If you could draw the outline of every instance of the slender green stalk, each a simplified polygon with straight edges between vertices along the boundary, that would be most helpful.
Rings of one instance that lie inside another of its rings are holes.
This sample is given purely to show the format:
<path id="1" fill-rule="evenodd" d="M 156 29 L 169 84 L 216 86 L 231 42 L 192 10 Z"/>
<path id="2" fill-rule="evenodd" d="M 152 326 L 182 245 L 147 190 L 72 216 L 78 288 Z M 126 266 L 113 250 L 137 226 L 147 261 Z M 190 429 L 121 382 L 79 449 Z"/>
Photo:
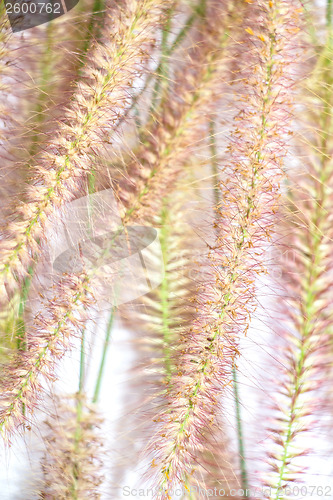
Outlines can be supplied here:
<path id="1" fill-rule="evenodd" d="M 24 281 L 22 287 L 22 292 L 20 296 L 20 300 L 18 314 L 17 326 L 16 333 L 17 349 L 23 351 L 27 350 L 26 333 L 24 318 L 24 313 L 27 299 L 31 282 L 31 277 L 33 272 L 33 268 L 31 266 L 29 269 L 29 275 Z M 25 404 L 26 403 L 22 402 L 22 412 L 25 416 Z"/>
<path id="2" fill-rule="evenodd" d="M 170 53 L 168 42 L 169 35 L 171 27 L 172 20 L 172 16 L 174 8 L 172 6 L 168 12 L 167 19 L 162 32 L 161 51 L 161 56 L 159 65 L 157 69 L 157 76 L 153 92 L 152 102 L 150 111 L 151 113 L 156 109 L 159 98 L 162 102 L 163 98 L 163 94 L 165 91 L 167 85 L 168 75 L 169 74 L 168 67 L 168 61 Z"/>
<path id="3" fill-rule="evenodd" d="M 172 371 L 171 356 L 170 349 L 172 332 L 170 330 L 170 320 L 169 297 L 170 290 L 169 289 L 168 274 L 167 270 L 168 266 L 168 260 L 169 250 L 168 239 L 170 235 L 170 230 L 168 212 L 168 208 L 166 203 L 161 212 L 161 223 L 160 240 L 163 262 L 166 270 L 163 276 L 162 282 L 160 286 L 160 296 L 162 311 L 162 332 L 164 343 L 164 356 L 163 356 L 165 368 L 166 382 L 169 383 L 171 379 Z"/>
<path id="4" fill-rule="evenodd" d="M 53 58 L 52 52 L 54 39 L 54 24 L 50 22 L 47 26 L 47 31 L 46 46 L 41 61 L 41 78 L 39 90 L 38 100 L 35 113 L 36 116 L 34 129 L 34 133 L 30 150 L 30 155 L 33 156 L 36 154 L 40 140 L 40 137 L 42 126 L 46 117 L 45 110 L 49 92 L 50 78 L 52 74 Z"/>
<path id="5" fill-rule="evenodd" d="M 332 27 L 332 0 L 327 0 L 326 9 L 326 24 L 327 28 L 331 33 Z"/>
<path id="6" fill-rule="evenodd" d="M 86 55 L 93 39 L 98 39 L 100 36 L 100 31 L 103 25 L 103 15 L 105 7 L 105 0 L 94 0 L 94 2 L 87 32 L 87 37 L 85 41 L 83 46 L 82 55 L 80 63 L 81 67 L 84 64 Z"/>
<path id="7" fill-rule="evenodd" d="M 83 413 L 83 408 L 82 399 L 84 391 L 85 375 L 85 330 L 83 330 L 81 338 L 80 355 L 79 385 L 78 392 L 76 400 L 76 426 L 74 438 L 74 456 L 76 456 L 79 450 L 80 443 L 82 436 L 82 431 L 81 424 Z M 77 481 L 80 476 L 80 464 L 76 459 L 73 463 L 73 473 L 72 496 L 72 500 L 78 500 L 77 489 Z"/>
<path id="8" fill-rule="evenodd" d="M 333 45 L 333 32 L 332 13 L 332 9 L 333 1 L 331 0 L 327 0 L 326 11 L 326 18 L 327 38 L 327 45 L 329 49 L 332 49 Z"/>
<path id="9" fill-rule="evenodd" d="M 104 373 L 105 366 L 107 354 L 110 345 L 111 333 L 114 321 L 116 309 L 117 308 L 113 307 L 110 314 L 106 330 L 106 334 L 104 343 L 103 347 L 101 360 L 98 372 L 98 375 L 96 383 L 93 397 L 92 401 L 94 404 L 97 403 L 100 395 L 101 386 Z"/>
<path id="10" fill-rule="evenodd" d="M 194 9 L 191 15 L 187 19 L 184 24 L 184 25 L 169 48 L 167 49 L 168 51 L 166 55 L 168 59 L 180 45 L 186 37 L 193 25 L 198 16 L 199 7 L 203 0 L 199 0 L 198 5 Z M 139 91 L 133 99 L 132 105 L 126 111 L 119 122 L 121 125 L 127 117 L 130 112 L 135 108 L 139 100 L 146 91 L 153 78 L 160 73 L 160 67 L 161 63 L 159 63 L 155 73 L 150 73 L 146 79 L 144 87 Z"/>
<path id="11" fill-rule="evenodd" d="M 25 329 L 25 325 L 23 317 L 28 296 L 29 290 L 31 283 L 31 278 L 33 273 L 33 269 L 31 266 L 29 269 L 29 274 L 23 283 L 22 290 L 20 297 L 19 309 L 18 311 L 17 332 L 16 336 L 17 338 L 17 348 L 20 350 L 25 350 L 26 348 Z"/>
<path id="12" fill-rule="evenodd" d="M 168 85 L 169 71 L 168 61 L 173 52 L 184 38 L 188 30 L 192 25 L 196 17 L 204 17 L 206 13 L 206 0 L 200 0 L 194 8 L 193 14 L 191 15 L 178 35 L 174 43 L 169 48 L 168 40 L 171 27 L 173 8 L 170 8 L 166 22 L 162 33 L 161 50 L 161 56 L 159 65 L 157 69 L 157 77 L 154 88 L 151 108 L 150 110 L 150 114 L 156 109 L 159 99 L 162 104 L 164 95 Z"/>
<path id="13" fill-rule="evenodd" d="M 219 177 L 219 164 L 218 160 L 216 143 L 215 130 L 215 122 L 211 119 L 209 123 L 209 137 L 210 157 L 211 167 L 213 186 L 214 199 L 215 207 L 218 207 L 220 200 Z"/>
<path id="14" fill-rule="evenodd" d="M 85 329 L 84 331 L 83 329 L 81 338 L 80 357 L 80 362 L 79 383 L 79 394 L 83 394 L 82 393 L 84 389 L 85 377 Z"/>
<path id="15" fill-rule="evenodd" d="M 243 427 L 241 415 L 241 404 L 239 394 L 238 378 L 237 373 L 237 369 L 234 364 L 232 371 L 233 381 L 233 388 L 235 405 L 236 413 L 237 431 L 238 447 L 240 464 L 241 472 L 241 487 L 245 493 L 249 486 L 248 481 L 247 469 L 245 455 L 245 449 L 243 435 Z M 243 497 L 246 498 L 246 496 Z"/>

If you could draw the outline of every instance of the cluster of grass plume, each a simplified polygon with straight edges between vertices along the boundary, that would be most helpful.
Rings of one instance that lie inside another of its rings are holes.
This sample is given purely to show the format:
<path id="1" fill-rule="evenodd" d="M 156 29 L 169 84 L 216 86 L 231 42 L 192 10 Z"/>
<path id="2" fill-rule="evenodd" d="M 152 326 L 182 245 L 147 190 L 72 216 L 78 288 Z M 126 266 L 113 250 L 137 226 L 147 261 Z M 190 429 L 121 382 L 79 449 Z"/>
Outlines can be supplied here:
<path id="1" fill-rule="evenodd" d="M 264 242 L 272 229 L 272 215 L 276 209 L 281 175 L 281 155 L 286 122 L 283 113 L 288 104 L 286 90 L 289 74 L 287 67 L 289 56 L 286 38 L 296 31 L 290 13 L 290 4 L 283 2 L 270 2 L 268 6 L 260 3 L 254 7 L 253 18 L 254 24 L 247 27 L 247 34 L 255 38 L 253 56 L 256 72 L 245 79 L 244 101 L 247 105 L 240 111 L 229 148 L 230 163 L 225 166 L 220 186 L 221 192 L 221 203 L 216 208 L 219 220 L 219 234 L 215 246 L 211 248 L 207 258 L 211 269 L 209 278 L 203 283 L 196 299 L 198 315 L 191 328 L 184 331 L 180 346 L 181 354 L 176 375 L 173 379 L 173 396 L 166 410 L 162 409 L 156 418 L 162 423 L 152 443 L 155 461 L 158 465 L 155 479 L 160 486 L 160 498 L 169 498 L 168 490 L 178 483 L 184 483 L 187 475 L 195 471 L 191 450 L 201 448 L 202 432 L 210 426 L 220 405 L 220 393 L 230 381 L 230 371 L 237 353 L 237 336 L 247 329 L 251 315 L 254 291 L 254 276 L 263 271 L 262 262 L 258 257 L 264 250 Z"/>
<path id="2" fill-rule="evenodd" d="M 217 46 L 216 52 L 208 51 L 206 47 L 198 46 L 197 61 L 193 64 L 198 74 L 192 89 L 188 90 L 188 81 L 182 77 L 178 89 L 184 88 L 179 94 L 183 99 L 174 112 L 175 116 L 173 120 L 169 104 L 161 109 L 157 128 L 153 122 L 151 133 L 146 135 L 150 140 L 145 141 L 137 154 L 138 160 L 130 164 L 128 168 L 130 176 L 126 183 L 119 182 L 117 193 L 124 205 L 123 222 L 128 223 L 132 221 L 147 209 L 145 200 L 149 193 L 148 211 L 151 212 L 159 201 L 162 193 L 170 190 L 170 173 L 169 166 L 178 173 L 183 158 L 192 142 L 200 131 L 201 122 L 208 105 L 214 97 L 218 97 L 217 90 L 224 65 L 221 56 L 226 38 L 221 28 L 223 38 L 221 46 Z M 36 336 L 42 336 L 43 343 L 37 342 L 37 351 L 33 355 L 33 366 L 26 372 L 26 376 L 22 377 L 21 368 L 26 362 L 24 358 L 29 355 L 29 351 L 22 353 L 22 359 L 18 363 L 15 376 L 14 365 L 11 365 L 11 384 L 7 387 L 7 377 L 3 376 L 3 386 L 5 390 L 7 409 L 2 413 L 1 424 L 7 428 L 7 422 L 14 413 L 18 417 L 17 409 L 22 392 L 23 386 L 28 395 L 31 388 L 31 403 L 24 401 L 32 409 L 38 387 L 35 383 L 35 376 L 48 366 L 45 360 L 49 360 L 55 339 L 59 340 L 59 323 L 65 329 L 68 322 L 70 331 L 72 318 L 65 311 L 64 315 L 54 327 L 50 325 L 46 328 L 47 338 L 43 329 L 41 334 L 37 321 L 37 327 L 34 331 L 26 333 L 28 344 L 34 345 Z M 76 292 L 77 301 L 68 303 L 68 310 L 73 314 L 76 305 L 80 310 L 83 291 L 80 280 L 73 276 L 76 287 L 74 292 L 72 286 L 69 291 L 71 295 Z M 211 23 L 205 20 L 207 35 L 211 34 L 213 47 L 216 47 L 215 33 L 212 29 Z M 95 273 L 93 269 L 84 279 L 86 283 Z M 170 120 L 170 131 L 166 134 L 166 120 Z M 189 65 L 189 73 L 194 72 L 192 61 Z M 9 393 L 13 396 L 16 403 L 9 403 L 10 398 Z M 65 187 L 58 179 L 59 190 Z M 50 203 L 52 193 L 50 192 L 46 201 Z M 39 219 L 35 217 L 33 222 L 39 226 Z M 202 65 L 205 58 L 209 58 L 206 65 Z M 162 178 L 165 185 L 157 181 Z M 16 253 L 24 248 L 22 244 Z M 22 411 L 19 418 L 24 419 Z M 155 141 L 155 137 L 159 137 L 159 142 Z M 16 388 L 17 396 L 13 387 L 13 383 Z M 127 199 L 131 194 L 130 203 Z M 203 55 L 199 52 L 202 47 Z M 162 121 L 163 127 L 159 126 Z M 65 282 L 70 278 L 66 277 Z"/>
<path id="3" fill-rule="evenodd" d="M 119 109 L 128 102 L 128 87 L 140 73 L 143 59 L 149 56 L 148 48 L 154 39 L 153 29 L 163 18 L 163 7 L 159 1 L 129 2 L 121 9 L 112 4 L 104 26 L 101 35 L 102 42 L 86 49 L 86 64 L 80 67 L 81 78 L 76 80 L 76 86 L 73 97 L 63 112 L 65 118 L 57 121 L 56 132 L 51 125 L 51 133 L 46 141 L 39 140 L 40 152 L 36 147 L 36 138 L 33 139 L 32 149 L 38 150 L 27 166 L 30 171 L 29 176 L 31 180 L 19 200 L 11 200 L 11 212 L 2 227 L 1 252 L 2 256 L 1 269 L 1 300 L 3 307 L 10 307 L 6 298 L 7 293 L 10 299 L 18 293 L 24 295 L 29 283 L 25 279 L 43 252 L 42 245 L 46 227 L 50 217 L 62 205 L 79 194 L 85 194 L 85 179 L 91 168 L 91 154 L 97 146 L 101 146 L 107 131 L 115 129 L 118 119 Z M 44 105 L 42 101 L 40 112 L 42 113 Z M 41 88 L 41 96 L 46 90 Z M 21 323 L 23 314 L 19 313 Z"/>
<path id="4" fill-rule="evenodd" d="M 158 23 L 163 10 L 160 2 L 151 0 L 137 2 L 128 1 L 122 9 L 110 6 L 110 13 L 104 27 L 104 41 L 91 50 L 87 57 L 87 62 L 82 69 L 82 76 L 76 85 L 76 91 L 65 113 L 65 119 L 60 122 L 56 136 L 44 148 L 43 154 L 37 155 L 33 178 L 34 182 L 28 186 L 24 198 L 24 203 L 15 207 L 15 219 L 11 220 L 2 230 L 1 253 L 1 268 L 2 294 L 15 290 L 24 277 L 25 273 L 40 250 L 41 241 L 49 217 L 62 204 L 73 199 L 74 195 L 84 189 L 84 180 L 90 169 L 89 152 L 102 143 L 105 135 L 116 126 L 120 111 L 127 104 L 129 87 L 140 72 L 142 60 L 154 37 L 153 28 Z"/>
<path id="5" fill-rule="evenodd" d="M 6 446 L 28 430 L 36 431 L 34 414 L 47 410 L 48 433 L 41 435 L 46 449 L 40 465 L 39 499 L 114 498 L 103 473 L 109 466 L 119 491 L 132 469 L 141 470 L 144 484 L 152 485 L 154 499 L 174 499 L 172 489 L 180 486 L 183 500 L 199 500 L 203 491 L 224 491 L 224 498 L 247 498 L 254 474 L 244 447 L 249 430 L 240 411 L 248 402 L 240 398 L 238 367 L 242 362 L 241 338 L 248 333 L 257 304 L 257 278 L 272 271 L 266 261 L 267 247 L 273 244 L 281 258 L 278 307 L 284 317 L 273 330 L 273 344 L 278 361 L 276 381 L 270 386 L 275 406 L 271 411 L 266 454 L 256 458 L 268 463 L 263 484 L 270 487 L 270 500 L 281 500 L 283 487 L 307 478 L 298 461 L 310 452 L 301 445 L 305 435 L 314 430 L 318 409 L 327 406 L 324 378 L 331 376 L 331 329 L 332 150 L 332 1 L 328 0 L 326 17 L 296 0 L 123 0 L 83 0 L 64 17 L 21 34 L 12 33 L 2 4 L 0 42 L 0 148 L 3 185 L 11 178 L 11 189 L 3 194 L 0 240 L 0 364 L 0 432 Z M 126 236 L 131 255 L 131 225 L 156 226 L 160 248 L 155 247 L 161 284 L 131 305 L 111 307 L 103 327 L 104 339 L 97 366 L 90 366 L 100 328 L 95 326 L 90 346 L 86 331 L 109 292 L 102 283 L 114 281 L 112 266 L 103 266 L 105 259 L 112 258 L 117 235 Z M 69 202 L 108 189 L 114 191 L 121 227 L 94 263 L 77 246 L 81 269 L 52 274 L 49 252 L 54 244 L 52 230 Z M 102 451 L 99 410 L 105 403 L 104 381 L 116 313 L 126 316 L 125 326 L 132 330 L 131 345 L 137 359 L 126 387 L 122 436 L 115 444 L 131 442 L 111 455 Z M 53 389 L 61 359 L 79 348 L 80 368 L 77 393 L 58 397 Z M 302 166 L 298 169 L 287 161 L 298 149 L 302 149 Z M 187 215 L 192 202 L 197 202 L 192 230 Z M 235 415 L 230 416 L 228 397 L 233 392 Z M 316 64 L 299 66 L 298 55 Z M 88 365 L 90 377 L 94 378 L 92 394 L 88 390 Z M 299 45 L 301 28 L 308 40 Z M 296 138 L 287 132 L 293 126 L 297 131 Z M 46 404 L 49 386 L 53 402 Z"/>

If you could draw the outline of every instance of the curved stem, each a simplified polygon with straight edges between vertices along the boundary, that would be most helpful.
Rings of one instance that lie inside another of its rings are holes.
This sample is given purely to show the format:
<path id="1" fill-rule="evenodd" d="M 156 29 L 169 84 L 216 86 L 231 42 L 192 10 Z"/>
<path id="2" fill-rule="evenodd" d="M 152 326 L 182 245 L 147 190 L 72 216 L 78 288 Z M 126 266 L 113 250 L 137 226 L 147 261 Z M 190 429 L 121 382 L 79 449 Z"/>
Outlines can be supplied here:
<path id="1" fill-rule="evenodd" d="M 117 308 L 113 307 L 110 314 L 106 330 L 105 340 L 104 343 L 101 360 L 98 372 L 98 375 L 96 383 L 93 397 L 92 402 L 97 404 L 100 394 L 101 386 L 104 373 L 106 358 L 109 346 L 110 345 L 111 333 L 114 321 L 116 309 Z"/>

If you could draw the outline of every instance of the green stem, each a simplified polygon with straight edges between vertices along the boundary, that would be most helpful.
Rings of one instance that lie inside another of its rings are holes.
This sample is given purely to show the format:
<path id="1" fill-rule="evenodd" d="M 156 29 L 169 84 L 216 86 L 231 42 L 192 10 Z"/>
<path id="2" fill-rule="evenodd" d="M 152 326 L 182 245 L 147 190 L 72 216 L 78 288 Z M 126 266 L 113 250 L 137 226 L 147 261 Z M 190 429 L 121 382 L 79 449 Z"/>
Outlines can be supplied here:
<path id="1" fill-rule="evenodd" d="M 82 333 L 81 341 L 80 356 L 80 364 L 79 383 L 79 394 L 82 394 L 84 388 L 85 378 L 85 330 L 83 330 Z"/>
<path id="2" fill-rule="evenodd" d="M 22 290 L 20 297 L 20 301 L 19 306 L 18 315 L 17 336 L 16 334 L 17 342 L 17 346 L 18 350 L 26 350 L 25 326 L 23 314 L 24 314 L 25 307 L 28 296 L 30 286 L 33 272 L 33 267 L 31 266 L 28 271 L 29 275 L 25 279 L 23 283 Z"/>
<path id="3" fill-rule="evenodd" d="M 32 137 L 32 141 L 30 149 L 30 155 L 33 156 L 36 154 L 38 145 L 40 141 L 41 128 L 45 119 L 45 112 L 44 114 L 49 93 L 49 83 L 52 72 L 53 59 L 52 55 L 53 35 L 54 26 L 53 23 L 49 23 L 47 27 L 47 34 L 46 47 L 41 60 L 41 76 L 40 89 L 38 97 L 38 100 L 35 112 L 36 117 L 34 131 L 34 136 Z"/>
<path id="4" fill-rule="evenodd" d="M 192 14 L 188 18 L 174 41 L 168 49 L 166 56 L 168 58 L 172 55 L 174 51 L 178 48 L 189 32 L 198 16 L 199 6 L 203 0 L 200 0 L 198 4 L 194 9 Z M 131 111 L 135 108 L 139 100 L 147 89 L 151 81 L 155 77 L 154 73 L 150 73 L 147 78 L 144 86 L 136 95 L 133 99 L 132 105 L 128 108 L 120 120 L 119 125 L 123 123 L 128 116 Z M 155 74 L 159 75 L 160 69 L 160 62 Z"/>
<path id="5" fill-rule="evenodd" d="M 237 432 L 238 446 L 240 463 L 241 473 L 241 486 L 243 491 L 246 492 L 248 489 L 248 480 L 246 463 L 245 454 L 245 449 L 243 435 L 243 428 L 241 414 L 241 406 L 239 394 L 239 390 L 237 373 L 237 369 L 234 364 L 232 371 L 233 379 L 233 385 L 235 406 L 236 412 Z M 246 493 L 244 493 L 244 498 L 246 498 Z"/>
<path id="6" fill-rule="evenodd" d="M 85 378 L 85 330 L 83 330 L 81 338 L 80 357 L 79 385 L 76 401 L 76 426 L 74 438 L 74 458 L 78 455 L 80 443 L 82 436 L 81 421 L 82 423 L 83 407 L 82 398 L 83 398 Z M 71 487 L 71 498 L 74 500 L 78 500 L 77 487 L 77 482 L 80 475 L 80 465 L 79 461 L 75 459 L 73 465 L 73 483 Z"/>
<path id="7" fill-rule="evenodd" d="M 175 42 L 169 47 L 168 45 L 168 41 L 171 25 L 173 10 L 175 9 L 170 8 L 165 26 L 162 33 L 161 52 L 161 57 L 159 65 L 157 69 L 157 77 L 153 93 L 152 103 L 150 111 L 150 115 L 156 110 L 159 97 L 161 105 L 163 101 L 163 96 L 167 90 L 169 73 L 168 68 L 168 60 L 175 49 L 183 39 L 189 29 L 192 25 L 196 17 L 205 17 L 206 13 L 206 0 L 200 0 L 195 7 L 193 12 L 178 35 Z"/>
<path id="8" fill-rule="evenodd" d="M 333 40 L 332 11 L 332 0 L 327 0 L 326 11 L 326 22 L 328 47 L 331 49 L 333 46 Z"/>
<path id="9" fill-rule="evenodd" d="M 170 309 L 169 305 L 170 295 L 168 275 L 168 262 L 169 248 L 168 239 L 170 235 L 170 223 L 168 215 L 168 209 L 167 204 L 164 200 L 164 206 L 161 213 L 161 223 L 160 240 L 162 257 L 165 268 L 164 274 L 160 288 L 160 296 L 162 311 L 162 330 L 164 345 L 164 357 L 163 357 L 165 366 L 166 380 L 168 385 L 172 376 L 172 368 L 170 348 L 171 342 L 170 319 Z"/>
<path id="10" fill-rule="evenodd" d="M 326 25 L 329 32 L 332 30 L 332 0 L 327 0 L 326 11 Z"/>
<path id="11" fill-rule="evenodd" d="M 153 92 L 152 102 L 150 111 L 150 115 L 156 108 L 160 96 L 163 101 L 163 94 L 165 91 L 167 86 L 168 72 L 168 66 L 169 50 L 168 41 L 171 25 L 173 10 L 173 6 L 168 12 L 167 20 L 164 27 L 162 32 L 161 51 L 161 56 L 159 65 L 157 69 L 157 76 Z"/>
<path id="12" fill-rule="evenodd" d="M 101 30 L 103 26 L 103 17 L 105 4 L 105 0 L 95 0 L 94 3 L 87 31 L 87 37 L 84 43 L 82 51 L 82 55 L 80 63 L 81 68 L 84 64 L 92 39 L 100 39 Z"/>
<path id="13" fill-rule="evenodd" d="M 20 351 L 27 351 L 26 332 L 24 318 L 24 313 L 27 300 L 33 272 L 33 267 L 30 267 L 28 271 L 29 273 L 28 277 L 26 277 L 23 283 L 19 306 L 18 315 L 16 335 L 17 345 L 17 349 Z M 22 406 L 22 411 L 25 415 L 25 404 L 23 401 Z"/>
<path id="14" fill-rule="evenodd" d="M 210 120 L 209 125 L 209 138 L 210 156 L 211 166 L 213 185 L 214 200 L 215 204 L 215 208 L 217 208 L 220 202 L 219 176 L 219 171 L 217 150 L 215 134 L 215 124 L 213 120 Z"/>
<path id="15" fill-rule="evenodd" d="M 106 334 L 103 348 L 101 360 L 99 368 L 98 375 L 95 387 L 95 389 L 92 401 L 95 405 L 98 401 L 100 393 L 102 380 L 103 378 L 106 359 L 107 354 L 110 343 L 111 333 L 114 321 L 115 313 L 116 309 L 117 308 L 113 307 L 110 314 L 106 330 Z"/>
<path id="16" fill-rule="evenodd" d="M 207 7 L 207 0 L 201 0 L 197 6 L 196 9 L 197 14 L 201 17 L 204 18 L 206 17 Z"/>

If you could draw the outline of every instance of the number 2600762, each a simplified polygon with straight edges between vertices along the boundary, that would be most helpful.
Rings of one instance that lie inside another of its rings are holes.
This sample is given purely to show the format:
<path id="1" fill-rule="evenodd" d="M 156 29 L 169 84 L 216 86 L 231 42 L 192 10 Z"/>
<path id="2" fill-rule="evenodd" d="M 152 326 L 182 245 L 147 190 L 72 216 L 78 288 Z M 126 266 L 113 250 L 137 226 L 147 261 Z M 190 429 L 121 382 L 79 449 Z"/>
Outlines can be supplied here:
<path id="1" fill-rule="evenodd" d="M 61 5 L 60 3 L 54 3 L 54 4 L 47 2 L 34 3 L 34 2 L 21 2 L 19 3 L 6 3 L 6 10 L 8 14 L 39 14 L 43 13 L 52 14 L 62 14 Z"/>

